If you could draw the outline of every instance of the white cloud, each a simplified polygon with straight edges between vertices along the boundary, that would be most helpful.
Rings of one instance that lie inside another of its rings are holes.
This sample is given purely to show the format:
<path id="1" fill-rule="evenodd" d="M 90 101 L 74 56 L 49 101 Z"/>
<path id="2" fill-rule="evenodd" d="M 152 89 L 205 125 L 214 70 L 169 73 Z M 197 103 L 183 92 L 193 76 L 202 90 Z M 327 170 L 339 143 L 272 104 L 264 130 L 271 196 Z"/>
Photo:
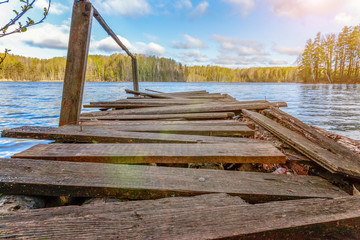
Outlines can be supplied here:
<path id="1" fill-rule="evenodd" d="M 154 55 L 161 56 L 165 55 L 166 51 L 164 47 L 160 46 L 160 45 L 152 42 L 148 43 L 140 42 L 136 42 L 132 45 L 127 39 L 122 37 L 118 35 L 118 37 L 122 42 L 129 50 L 130 52 L 135 53 L 149 55 Z M 107 38 L 97 41 L 91 43 L 90 47 L 91 51 L 100 51 L 110 53 L 118 52 L 122 52 L 121 48 L 117 45 L 117 44 L 111 37 L 107 37 Z"/>
<path id="2" fill-rule="evenodd" d="M 143 54 L 149 55 L 164 56 L 166 52 L 165 48 L 161 46 L 158 44 L 151 42 L 147 44 L 142 42 L 136 42 L 135 44 L 137 48 L 137 52 Z"/>
<path id="3" fill-rule="evenodd" d="M 292 18 L 300 18 L 304 16 L 311 15 L 320 15 L 320 16 L 334 13 L 341 9 L 344 3 L 353 0 L 267 0 L 267 2 L 271 7 L 272 11 L 279 16 L 284 16 Z"/>
<path id="4" fill-rule="evenodd" d="M 110 15 L 119 15 L 117 14 L 124 16 L 137 17 L 147 15 L 151 13 L 152 11 L 150 5 L 147 1 L 148 0 L 130 0 L 132 1 L 126 0 L 94 0 L 93 3 L 99 11 L 100 12 L 104 12 Z"/>
<path id="5" fill-rule="evenodd" d="M 178 42 L 173 42 L 172 44 L 174 48 L 182 49 L 199 48 L 206 48 L 206 44 L 202 41 L 199 39 L 198 39 L 186 34 L 184 34 L 183 37 L 185 41 L 184 43 Z"/>
<path id="6" fill-rule="evenodd" d="M 181 9 L 184 8 L 192 8 L 192 6 L 193 6 L 191 1 L 189 0 L 179 0 L 175 3 L 174 7 L 175 5 L 175 8 Z"/>
<path id="7" fill-rule="evenodd" d="M 292 48 L 288 47 L 279 46 L 275 46 L 274 45 L 273 50 L 276 52 L 287 55 L 293 56 L 297 56 L 301 54 L 302 54 L 303 50 L 303 48 L 299 47 Z"/>
<path id="8" fill-rule="evenodd" d="M 358 25 L 360 22 L 360 16 L 358 14 L 354 15 L 343 12 L 336 15 L 334 20 L 336 24 L 343 26 L 345 26 Z"/>
<path id="9" fill-rule="evenodd" d="M 230 67 L 238 67 L 241 65 L 254 65 L 252 66 L 260 65 L 258 66 L 266 64 L 268 61 L 268 59 L 264 57 L 259 56 L 255 57 L 247 58 L 249 57 L 239 56 L 221 55 L 216 58 L 212 60 L 214 64 Z"/>
<path id="10" fill-rule="evenodd" d="M 267 55 L 267 54 L 264 50 L 262 44 L 254 40 L 246 40 L 227 37 L 224 37 L 219 35 L 215 35 L 214 34 L 213 39 L 217 41 L 220 45 L 219 51 L 223 54 L 231 53 L 235 53 L 240 56 L 252 56 Z"/>
<path id="11" fill-rule="evenodd" d="M 14 12 L 13 13 L 13 9 L 21 9 L 20 7 L 15 5 L 14 3 L 10 1 L 9 3 L 5 3 L 1 4 L 0 25 L 2 27 L 10 21 L 10 19 L 15 17 L 16 16 Z"/>
<path id="12" fill-rule="evenodd" d="M 186 63 L 192 62 L 201 63 L 209 61 L 207 60 L 209 59 L 198 50 L 190 50 L 182 52 L 182 58 L 183 62 L 188 62 Z"/>
<path id="13" fill-rule="evenodd" d="M 24 33 L 18 33 L 4 37 L 5 38 L 0 38 L 0 49 L 8 48 L 12 50 L 12 54 L 28 56 L 33 57 L 44 58 L 48 58 L 56 56 L 65 56 L 67 51 L 66 50 L 68 44 L 69 32 L 69 26 L 65 25 L 54 25 L 46 23 L 34 27 L 29 29 Z"/>
<path id="14" fill-rule="evenodd" d="M 288 63 L 288 62 L 283 60 L 273 59 L 272 61 L 271 59 L 268 63 L 271 65 L 287 65 Z"/>
<path id="15" fill-rule="evenodd" d="M 206 1 L 202 1 L 204 2 L 199 3 L 195 8 L 189 15 L 192 19 L 194 19 L 202 16 L 205 15 L 209 6 L 209 3 Z"/>
<path id="16" fill-rule="evenodd" d="M 30 29 L 27 33 L 21 34 L 21 37 L 24 42 L 30 45 L 42 48 L 59 49 L 67 49 L 70 29 L 69 26 L 64 25 L 58 26 L 50 24 L 44 24 L 38 28 Z"/>
<path id="17" fill-rule="evenodd" d="M 344 4 L 344 8 L 335 16 L 334 21 L 337 25 L 343 26 L 358 25 L 360 24 L 360 16 L 359 11 L 360 13 L 360 7 L 359 0 L 345 0 Z"/>
<path id="18" fill-rule="evenodd" d="M 234 11 L 239 11 L 242 15 L 243 17 L 247 16 L 250 12 L 250 11 L 254 9 L 255 5 L 255 1 L 253 0 L 222 0 L 222 1 L 232 5 L 232 7 L 236 10 Z"/>
<path id="19" fill-rule="evenodd" d="M 60 15 L 64 13 L 65 11 L 69 11 L 71 7 L 63 5 L 57 2 L 52 2 L 51 5 L 49 13 L 50 14 Z M 49 1 L 47 0 L 37 0 L 34 5 L 35 8 L 41 9 L 48 8 L 49 4 Z"/>

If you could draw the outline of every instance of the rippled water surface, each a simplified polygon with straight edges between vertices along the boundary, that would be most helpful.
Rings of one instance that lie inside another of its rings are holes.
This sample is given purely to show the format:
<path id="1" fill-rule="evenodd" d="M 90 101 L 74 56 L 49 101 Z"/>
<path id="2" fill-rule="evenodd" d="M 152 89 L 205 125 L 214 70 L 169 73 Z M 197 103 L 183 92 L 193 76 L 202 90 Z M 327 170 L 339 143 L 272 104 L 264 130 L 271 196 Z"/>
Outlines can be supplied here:
<path id="1" fill-rule="evenodd" d="M 178 91 L 205 90 L 212 92 L 228 93 L 239 100 L 255 100 L 284 101 L 288 103 L 288 108 L 282 109 L 309 124 L 355 139 L 360 140 L 360 85 L 291 84 L 287 83 L 140 83 L 140 89 L 150 88 L 156 90 L 168 92 Z M 27 125 L 42 126 L 57 126 L 60 108 L 62 89 L 62 83 L 46 82 L 0 82 L 0 130 Z M 86 83 L 83 104 L 91 102 L 89 101 L 114 100 L 126 97 L 125 88 L 132 88 L 132 83 Z M 0 138 L 0 157 L 7 157 L 24 150 L 38 143 L 47 141 L 37 141 Z"/>

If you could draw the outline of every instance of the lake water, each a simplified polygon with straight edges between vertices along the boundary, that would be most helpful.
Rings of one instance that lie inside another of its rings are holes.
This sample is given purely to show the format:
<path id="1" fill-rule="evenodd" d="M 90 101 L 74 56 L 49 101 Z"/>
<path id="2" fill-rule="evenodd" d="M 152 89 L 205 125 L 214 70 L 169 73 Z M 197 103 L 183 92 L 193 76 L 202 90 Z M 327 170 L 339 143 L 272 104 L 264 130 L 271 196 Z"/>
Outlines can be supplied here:
<path id="1" fill-rule="evenodd" d="M 288 102 L 288 108 L 281 109 L 309 124 L 355 139 L 360 140 L 360 85 L 330 84 L 303 84 L 281 83 L 151 83 L 140 83 L 140 90 L 147 88 L 166 92 L 200 90 L 205 90 L 213 92 L 227 93 L 239 100 L 256 100 L 283 101 Z M 28 125 L 39 126 L 57 126 L 59 117 L 62 89 L 62 83 L 52 82 L 0 82 L 0 130 Z M 84 104 L 91 101 L 114 100 L 126 97 L 125 88 L 132 89 L 132 83 L 85 83 Z M 0 157 L 9 157 L 15 153 L 22 151 L 38 143 L 43 143 L 48 141 L 40 141 L 0 138 Z"/>

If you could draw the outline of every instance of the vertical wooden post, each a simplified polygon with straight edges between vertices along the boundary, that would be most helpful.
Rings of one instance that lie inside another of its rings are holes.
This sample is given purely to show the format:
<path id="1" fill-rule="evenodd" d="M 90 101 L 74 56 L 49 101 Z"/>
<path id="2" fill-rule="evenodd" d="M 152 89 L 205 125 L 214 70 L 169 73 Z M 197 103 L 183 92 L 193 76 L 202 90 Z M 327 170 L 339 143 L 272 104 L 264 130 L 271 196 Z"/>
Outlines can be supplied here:
<path id="1" fill-rule="evenodd" d="M 133 56 L 132 59 L 132 67 L 133 81 L 133 85 L 134 91 L 139 91 L 138 75 L 137 66 L 137 60 L 135 56 Z"/>
<path id="2" fill-rule="evenodd" d="M 80 113 L 82 105 L 83 92 L 86 70 L 87 61 L 90 38 L 93 13 L 92 4 L 87 0 L 74 0 L 70 33 L 67 60 L 63 90 L 61 109 L 59 126 L 79 124 Z"/>

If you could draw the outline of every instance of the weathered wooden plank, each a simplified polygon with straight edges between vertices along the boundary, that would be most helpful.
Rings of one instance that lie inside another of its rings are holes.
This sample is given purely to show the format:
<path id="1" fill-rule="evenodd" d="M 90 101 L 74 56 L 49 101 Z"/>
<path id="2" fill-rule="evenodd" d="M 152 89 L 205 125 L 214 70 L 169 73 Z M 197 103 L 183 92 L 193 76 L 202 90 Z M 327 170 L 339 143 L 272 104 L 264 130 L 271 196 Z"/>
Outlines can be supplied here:
<path id="1" fill-rule="evenodd" d="M 138 96 L 142 96 L 154 98 L 158 98 L 171 99 L 175 99 L 178 97 L 169 96 L 171 95 L 161 94 L 145 93 L 143 92 L 135 91 L 127 89 L 125 89 L 126 93 L 131 94 L 137 95 Z"/>
<path id="2" fill-rule="evenodd" d="M 139 132 L 147 132 L 160 133 L 179 134 L 194 135 L 217 136 L 239 137 L 250 136 L 254 136 L 254 130 L 253 130 L 246 126 L 199 126 L 193 127 L 195 126 L 181 125 L 146 125 L 142 126 L 139 125 L 135 126 L 128 126 L 124 127 L 120 126 L 114 126 L 110 128 L 116 131 Z"/>
<path id="3" fill-rule="evenodd" d="M 2 228 L 1 237 L 8 238 L 27 238 L 62 239 L 66 238 L 89 239 L 195 239 L 203 240 L 208 239 L 253 239 L 257 240 L 270 239 L 282 239 L 286 240 L 301 239 L 360 239 L 360 199 L 356 197 L 347 197 L 335 199 L 307 199 L 266 203 L 253 205 L 247 205 L 240 202 L 237 197 L 218 196 L 218 202 L 225 201 L 228 205 L 215 205 L 213 201 L 209 202 L 204 195 L 201 199 L 197 197 L 185 198 L 173 198 L 154 200 L 109 203 L 101 205 L 70 206 L 14 213 L 3 215 L 0 221 Z"/>
<path id="4" fill-rule="evenodd" d="M 178 100 L 168 99 L 164 100 L 150 99 L 145 100 L 143 99 L 124 99 L 126 100 L 108 101 L 94 102 L 90 102 L 90 104 L 82 106 L 85 108 L 132 108 L 155 107 L 159 107 L 177 105 L 190 105 L 194 104 L 215 103 L 219 104 L 219 102 L 226 102 L 231 103 L 235 101 L 231 100 L 211 101 L 206 100 L 196 99 L 182 99 Z M 267 101 L 262 100 L 258 101 L 248 101 L 236 102 L 239 103 L 266 103 Z"/>
<path id="5" fill-rule="evenodd" d="M 159 167 L 133 165 L 63 162 L 22 159 L 0 159 L 0 188 L 2 193 L 9 194 L 16 194 L 54 196 L 66 195 L 77 197 L 116 197 L 132 199 L 151 199 L 169 196 L 189 196 L 207 193 L 227 193 L 240 196 L 245 199 L 254 202 L 280 199 L 313 198 L 330 198 L 347 196 L 347 194 L 319 177 L 305 176 L 295 176 L 268 174 L 264 173 L 181 168 Z"/>
<path id="6" fill-rule="evenodd" d="M 187 120 L 212 119 L 226 119 L 231 118 L 235 116 L 235 114 L 231 112 L 223 112 L 219 113 L 191 113 L 185 114 L 187 113 L 179 114 L 162 114 L 140 115 L 142 114 L 136 115 L 108 115 L 104 116 L 86 117 L 82 117 L 81 120 L 89 120 L 93 119 L 102 120 L 146 120 L 177 119 Z"/>
<path id="7" fill-rule="evenodd" d="M 285 163 L 286 159 L 284 155 L 277 149 L 269 143 L 224 143 L 220 144 L 216 143 L 212 144 L 169 144 L 165 143 L 159 144 L 151 143 L 149 144 L 39 144 L 31 148 L 11 156 L 14 158 L 23 158 L 49 160 L 85 162 L 114 163 Z"/>
<path id="8" fill-rule="evenodd" d="M 84 113 L 80 116 L 85 117 L 90 117 L 110 115 L 135 115 L 142 114 L 140 115 L 157 114 L 168 114 L 191 113 L 197 113 L 220 112 L 233 112 L 236 114 L 241 113 L 242 109 L 254 110 L 258 110 L 267 109 L 271 107 L 287 107 L 286 103 L 280 103 L 254 103 L 246 104 L 248 103 L 228 104 L 199 104 L 179 106 L 159 107 L 148 108 L 142 109 L 134 109 L 118 110 L 110 111 L 94 112 Z"/>
<path id="9" fill-rule="evenodd" d="M 333 173 L 338 173 L 348 175 L 353 177 L 360 178 L 360 163 L 354 159 L 350 159 L 344 158 L 333 153 L 328 149 L 322 147 L 314 143 L 297 133 L 286 128 L 264 116 L 258 113 L 245 110 L 243 110 L 244 114 L 263 127 L 267 130 L 271 132 L 284 141 L 329 171 Z"/>
<path id="10" fill-rule="evenodd" d="M 178 134 L 193 135 L 216 136 L 239 137 L 250 136 L 254 136 L 254 130 L 253 130 L 246 126 L 199 126 L 193 127 L 195 126 L 181 125 L 131 125 L 123 126 L 119 125 L 115 126 L 103 128 L 98 128 L 99 134 L 101 130 L 108 131 L 113 131 L 114 133 L 119 132 L 119 133 L 124 132 L 140 132 L 161 133 Z M 87 126 L 88 129 L 91 129 L 91 126 Z"/>
<path id="11" fill-rule="evenodd" d="M 125 132 L 116 130 L 116 127 L 110 126 L 101 127 L 95 126 L 64 126 L 60 128 L 49 127 L 25 126 L 19 128 L 4 130 L 2 132 L 2 137 L 26 139 L 31 139 L 54 140 L 60 142 L 97 143 L 219 143 L 228 142 L 257 143 L 261 143 L 262 141 L 252 139 L 233 137 L 217 137 L 193 135 L 175 134 L 153 133 Z"/>
<path id="12" fill-rule="evenodd" d="M 87 0 L 82 1 L 74 1 L 70 34 L 69 41 L 69 46 L 67 56 L 67 60 L 62 99 L 59 125 L 78 124 L 80 117 L 86 69 L 89 44 L 90 42 L 91 29 L 93 14 L 93 9 L 91 3 Z"/>
<path id="13" fill-rule="evenodd" d="M 167 93 L 163 92 L 150 89 L 144 89 L 147 91 L 154 92 L 162 94 L 180 94 L 178 95 L 185 94 L 207 94 L 209 93 L 205 90 L 191 91 L 177 92 L 173 92 Z"/>
<path id="14" fill-rule="evenodd" d="M 289 127 L 294 130 L 298 132 L 311 141 L 327 149 L 331 150 L 331 152 L 336 154 L 340 157 L 350 159 L 348 160 L 360 162 L 360 155 L 355 153 L 349 149 L 341 145 L 332 139 L 327 137 L 319 132 L 309 125 L 290 115 L 284 112 L 279 109 L 273 108 L 275 109 L 270 109 L 267 113 L 276 118 L 283 123 L 289 128 Z"/>
<path id="15" fill-rule="evenodd" d="M 174 125 L 203 126 L 254 126 L 254 122 L 242 122 L 235 120 L 193 120 L 189 121 L 177 120 L 135 120 L 137 121 L 131 120 L 111 121 L 101 120 L 103 121 L 99 121 L 95 120 L 82 121 L 82 125 L 95 126 L 121 125 Z"/>

